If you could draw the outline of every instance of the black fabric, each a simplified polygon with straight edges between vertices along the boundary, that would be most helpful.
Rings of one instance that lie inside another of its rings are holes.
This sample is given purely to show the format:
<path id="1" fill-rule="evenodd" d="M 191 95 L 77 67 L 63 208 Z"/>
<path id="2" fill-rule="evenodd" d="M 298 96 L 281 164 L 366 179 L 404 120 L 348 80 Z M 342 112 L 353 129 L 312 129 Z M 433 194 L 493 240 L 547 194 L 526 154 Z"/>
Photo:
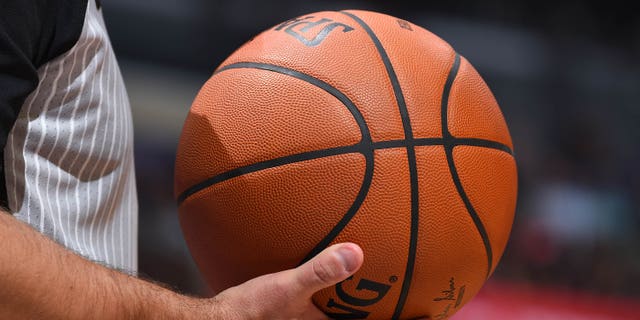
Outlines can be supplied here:
<path id="1" fill-rule="evenodd" d="M 71 49 L 79 39 L 83 26 L 87 4 L 87 0 L 1 0 L 0 5 L 0 164 L 0 205 L 7 207 L 7 195 L 4 164 L 4 150 L 8 135 L 12 128 L 26 98 L 38 85 L 38 78 L 37 69 L 49 61 Z"/>

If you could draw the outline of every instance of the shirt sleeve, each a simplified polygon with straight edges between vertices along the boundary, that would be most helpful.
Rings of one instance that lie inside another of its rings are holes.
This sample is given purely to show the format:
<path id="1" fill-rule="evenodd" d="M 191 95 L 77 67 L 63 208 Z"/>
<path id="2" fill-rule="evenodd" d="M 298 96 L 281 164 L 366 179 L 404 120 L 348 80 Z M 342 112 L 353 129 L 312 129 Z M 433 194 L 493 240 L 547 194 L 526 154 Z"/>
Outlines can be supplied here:
<path id="1" fill-rule="evenodd" d="M 0 179 L 0 205 L 7 208 L 7 203 L 4 161 L 4 149 L 10 132 L 27 97 L 37 86 L 39 81 L 37 69 L 41 66 L 72 48 L 77 41 L 81 33 L 87 4 L 87 0 L 71 1 L 37 0 L 1 0 L 0 5 Z"/>

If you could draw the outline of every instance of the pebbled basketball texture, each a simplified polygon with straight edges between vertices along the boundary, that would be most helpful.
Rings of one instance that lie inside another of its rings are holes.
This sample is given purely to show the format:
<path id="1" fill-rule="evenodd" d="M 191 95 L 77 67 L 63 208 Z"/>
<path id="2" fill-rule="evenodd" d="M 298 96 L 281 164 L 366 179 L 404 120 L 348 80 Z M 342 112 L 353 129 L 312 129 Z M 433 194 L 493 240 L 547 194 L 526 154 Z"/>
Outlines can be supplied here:
<path id="1" fill-rule="evenodd" d="M 510 135 L 499 106 L 487 85 L 470 63 L 443 40 L 416 24 L 377 12 L 350 10 L 338 12 L 315 12 L 286 21 L 259 34 L 228 57 L 201 88 L 186 119 L 177 152 L 175 172 L 175 192 L 179 205 L 179 218 L 190 252 L 210 287 L 217 292 L 260 275 L 295 267 L 335 242 L 351 241 L 359 244 L 365 252 L 365 264 L 352 278 L 315 294 L 312 301 L 334 319 L 409 319 L 426 316 L 437 320 L 449 318 L 478 292 L 499 262 L 511 230 L 517 197 L 517 172 Z"/>

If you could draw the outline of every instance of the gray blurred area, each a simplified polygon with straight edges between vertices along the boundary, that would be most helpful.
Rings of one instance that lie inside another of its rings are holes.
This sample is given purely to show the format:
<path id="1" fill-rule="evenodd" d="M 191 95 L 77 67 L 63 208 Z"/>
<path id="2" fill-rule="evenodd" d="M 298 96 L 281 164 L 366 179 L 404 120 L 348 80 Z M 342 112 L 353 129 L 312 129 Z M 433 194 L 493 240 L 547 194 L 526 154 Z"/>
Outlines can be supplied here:
<path id="1" fill-rule="evenodd" d="M 640 16 L 621 2 L 611 1 L 599 4 L 577 1 L 557 3 L 499 1 L 461 2 L 441 2 L 423 1 L 410 4 L 400 1 L 253 1 L 157 0 L 147 1 L 103 0 L 105 17 L 131 99 L 136 130 L 136 156 L 140 206 L 140 268 L 143 275 L 187 293 L 200 294 L 206 291 L 181 237 L 172 191 L 175 150 L 183 121 L 198 90 L 222 60 L 255 34 L 278 23 L 302 14 L 323 10 L 362 9 L 381 11 L 418 24 L 443 38 L 472 63 L 484 78 L 499 102 L 512 134 L 519 171 L 519 200 L 511 240 L 493 279 L 564 287 L 603 294 L 640 297 L 640 153 Z"/>

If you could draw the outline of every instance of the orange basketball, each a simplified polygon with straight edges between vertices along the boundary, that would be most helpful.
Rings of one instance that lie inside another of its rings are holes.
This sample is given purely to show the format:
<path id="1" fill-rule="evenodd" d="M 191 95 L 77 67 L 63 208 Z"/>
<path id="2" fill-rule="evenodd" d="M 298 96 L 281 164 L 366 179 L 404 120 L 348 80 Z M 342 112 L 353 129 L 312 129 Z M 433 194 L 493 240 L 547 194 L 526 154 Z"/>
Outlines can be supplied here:
<path id="1" fill-rule="evenodd" d="M 213 291 L 220 291 L 260 275 L 295 267 L 333 243 L 348 241 L 360 244 L 365 254 L 364 266 L 353 277 L 314 295 L 314 303 L 334 319 L 408 319 L 425 316 L 440 320 L 450 317 L 478 292 L 498 264 L 510 234 L 516 204 L 517 174 L 511 138 L 503 116 L 489 88 L 472 65 L 443 40 L 418 25 L 388 15 L 367 11 L 350 10 L 337 12 L 317 12 L 291 19 L 259 34 L 228 57 L 200 90 L 186 119 L 177 152 L 175 186 L 182 229 L 193 258 Z"/>

